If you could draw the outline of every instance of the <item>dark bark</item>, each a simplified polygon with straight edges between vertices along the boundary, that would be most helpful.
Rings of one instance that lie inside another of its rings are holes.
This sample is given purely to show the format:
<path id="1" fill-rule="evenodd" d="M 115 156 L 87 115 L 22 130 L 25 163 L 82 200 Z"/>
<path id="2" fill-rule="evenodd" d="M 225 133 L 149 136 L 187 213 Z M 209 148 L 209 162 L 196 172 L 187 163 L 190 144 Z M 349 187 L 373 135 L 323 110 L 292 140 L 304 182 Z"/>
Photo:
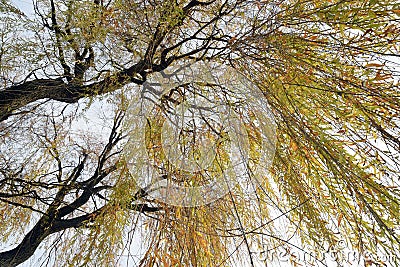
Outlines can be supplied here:
<path id="1" fill-rule="evenodd" d="M 70 103 L 74 103 L 84 97 L 94 96 L 114 91 L 124 85 L 131 83 L 141 84 L 145 81 L 147 73 L 163 71 L 177 58 L 174 56 L 167 58 L 167 54 L 171 51 L 166 48 L 162 56 L 160 64 L 154 64 L 153 58 L 157 50 L 169 31 L 173 28 L 181 26 L 184 20 L 188 15 L 193 7 L 198 6 L 204 6 L 212 4 L 215 1 L 206 2 L 202 2 L 195 0 L 188 3 L 183 9 L 183 15 L 181 19 L 177 24 L 162 30 L 160 29 L 160 25 L 158 25 L 148 46 L 144 58 L 135 64 L 100 81 L 89 85 L 83 85 L 82 80 L 84 73 L 92 63 L 94 57 L 93 50 L 90 46 L 81 54 L 75 51 L 76 55 L 75 70 L 72 78 L 69 67 L 65 63 L 62 49 L 60 49 L 60 61 L 65 70 L 64 77 L 60 77 L 55 79 L 37 79 L 30 81 L 26 81 L 12 86 L 0 91 L 0 122 L 5 120 L 11 116 L 14 111 L 40 99 L 50 99 Z M 53 21 L 53 26 L 48 25 L 46 26 L 55 31 L 56 37 L 61 34 L 56 21 Z M 88 58 L 83 57 L 89 53 Z M 138 74 L 141 78 L 135 78 Z M 199 50 L 206 49 L 205 47 Z M 55 11 L 53 10 L 53 17 Z"/>
<path id="2" fill-rule="evenodd" d="M 35 252 L 43 240 L 51 234 L 71 228 L 75 228 L 82 227 L 85 223 L 94 220 L 96 216 L 102 213 L 104 207 L 91 213 L 70 219 L 58 219 L 59 215 L 50 217 L 51 216 L 44 215 L 29 232 L 18 246 L 11 250 L 0 253 L 0 267 L 12 267 L 17 266 L 30 258 Z M 158 207 L 153 207 L 146 204 L 128 204 L 126 208 L 140 212 L 156 212 L 161 209 Z"/>
<path id="3" fill-rule="evenodd" d="M 101 210 L 100 209 L 90 214 L 81 216 L 76 218 L 66 220 L 62 220 L 55 218 L 59 216 L 51 216 L 46 215 L 42 216 L 40 220 L 36 224 L 25 236 L 21 243 L 18 246 L 11 250 L 0 253 L 0 266 L 5 267 L 12 267 L 17 266 L 22 263 L 29 259 L 34 253 L 44 239 L 50 235 L 54 233 L 59 232 L 72 227 L 76 228 L 82 226 L 84 222 L 94 218 L 96 215 L 100 214 Z"/>
<path id="4" fill-rule="evenodd" d="M 93 174 L 84 181 L 77 182 L 85 167 L 88 155 L 83 151 L 83 157 L 68 176 L 63 181 L 63 185 L 55 195 L 53 200 L 49 205 L 46 211 L 38 211 L 42 216 L 33 228 L 28 232 L 20 243 L 13 249 L 0 253 L 0 267 L 16 266 L 22 263 L 31 257 L 44 239 L 50 235 L 70 228 L 76 228 L 81 227 L 94 220 L 99 215 L 103 214 L 106 207 L 115 206 L 122 207 L 139 212 L 158 212 L 160 208 L 147 205 L 143 203 L 135 203 L 147 195 L 144 193 L 137 193 L 130 203 L 109 203 L 100 208 L 96 209 L 90 213 L 79 215 L 74 217 L 74 213 L 81 207 L 86 204 L 104 190 L 112 189 L 112 185 L 99 185 L 105 178 L 117 169 L 116 163 L 105 168 L 106 163 L 109 159 L 114 147 L 121 141 L 122 137 L 118 130 L 124 117 L 122 112 L 116 116 L 108 141 L 98 159 L 97 167 Z M 66 204 L 65 197 L 67 194 L 71 195 L 77 187 L 81 193 L 79 197 L 77 196 L 74 201 Z M 7 202 L 7 203 L 24 208 L 31 208 L 30 206 Z M 3 194 L 4 198 L 10 195 Z"/>
<path id="5" fill-rule="evenodd" d="M 127 69 L 96 83 L 85 85 L 72 82 L 64 82 L 62 78 L 54 79 L 40 79 L 24 82 L 20 84 L 9 87 L 4 90 L 0 91 L 0 121 L 6 120 L 15 110 L 23 107 L 35 101 L 42 99 L 50 99 L 70 103 L 74 103 L 84 97 L 94 96 L 114 91 L 127 83 L 132 83 L 141 84 L 143 81 L 133 78 L 136 73 L 141 73 L 145 76 L 143 72 L 147 65 L 142 60 L 140 62 Z"/>
<path id="6" fill-rule="evenodd" d="M 56 20 L 54 4 L 52 0 L 51 25 L 47 24 L 46 18 L 42 17 L 45 27 L 54 32 L 56 37 L 55 45 L 61 66 L 64 70 L 64 75 L 54 78 L 27 80 L 9 87 L 0 89 L 0 122 L 6 120 L 20 109 L 36 101 L 44 99 L 50 99 L 67 103 L 76 103 L 80 98 L 91 97 L 112 92 L 129 83 L 141 84 L 145 82 L 148 73 L 164 71 L 175 60 L 191 56 L 202 51 L 207 51 L 210 42 L 206 42 L 201 47 L 182 55 L 169 55 L 172 51 L 192 39 L 189 38 L 170 48 L 161 48 L 161 58 L 157 59 L 156 64 L 154 58 L 165 38 L 173 29 L 181 26 L 194 7 L 211 5 L 215 0 L 204 2 L 195 0 L 190 2 L 182 9 L 183 15 L 177 23 L 162 27 L 160 23 L 156 28 L 142 60 L 91 84 L 85 84 L 83 80 L 84 74 L 93 63 L 94 55 L 93 47 L 87 46 L 83 52 L 75 51 L 75 61 L 69 62 L 65 61 L 63 48 L 60 41 L 61 36 L 68 34 L 68 29 L 61 29 Z M 15 248 L 0 253 L 0 267 L 17 266 L 30 258 L 46 237 L 52 234 L 71 228 L 78 228 L 93 220 L 104 211 L 104 206 L 88 214 L 74 217 L 76 211 L 103 190 L 107 190 L 108 186 L 99 186 L 100 181 L 115 170 L 115 166 L 108 169 L 103 168 L 111 150 L 119 140 L 116 127 L 121 123 L 118 119 L 110 137 L 110 141 L 100 157 L 98 167 L 93 175 L 84 182 L 76 182 L 85 164 L 84 160 L 77 166 L 72 175 L 64 180 L 65 184 L 60 189 L 46 211 L 40 211 L 41 217 L 35 225 Z M 161 208 L 151 206 L 139 201 L 148 194 L 142 190 L 136 194 L 130 203 L 115 203 L 106 205 L 117 205 L 138 212 L 157 212 Z M 67 204 L 64 199 L 67 194 L 71 194 L 73 188 L 80 194 L 75 200 Z M 191 38 L 196 39 L 196 34 Z M 29 207 L 19 206 L 25 209 Z"/>
<path id="7" fill-rule="evenodd" d="M 30 258 L 33 254 L 42 241 L 51 233 L 51 229 L 48 228 L 48 224 L 42 217 L 39 221 L 28 234 L 27 234 L 19 245 L 13 249 L 5 252 L 0 253 L 0 266 L 9 267 L 18 265 Z"/>

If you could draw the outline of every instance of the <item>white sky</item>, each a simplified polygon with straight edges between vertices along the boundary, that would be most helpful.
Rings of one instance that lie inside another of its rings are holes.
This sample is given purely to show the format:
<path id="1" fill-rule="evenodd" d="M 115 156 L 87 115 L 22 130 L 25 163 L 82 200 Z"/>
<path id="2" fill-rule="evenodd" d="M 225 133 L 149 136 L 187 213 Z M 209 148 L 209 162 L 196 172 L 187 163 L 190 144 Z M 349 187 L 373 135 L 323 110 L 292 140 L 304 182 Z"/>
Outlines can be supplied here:
<path id="1" fill-rule="evenodd" d="M 11 2 L 29 17 L 33 16 L 34 13 L 33 8 L 32 1 L 28 0 L 11 0 Z M 38 249 L 33 257 L 24 263 L 19 266 L 22 267 L 26 267 L 39 266 L 37 262 L 41 262 L 39 258 L 40 258 L 45 250 L 43 249 Z M 284 267 L 293 266 L 287 262 L 285 257 L 282 257 L 276 264 L 281 263 L 278 265 Z M 139 249 L 141 241 L 139 235 L 134 235 L 137 236 L 137 243 L 133 245 L 132 250 L 136 251 Z M 92 125 L 85 123 L 80 123 L 80 127 L 86 130 L 92 128 L 92 130 L 95 130 Z M 344 267 L 363 266 L 363 262 L 358 263 L 353 261 L 353 264 L 345 264 Z M 327 266 L 331 267 L 338 266 L 334 261 L 330 260 L 329 255 L 327 261 Z M 97 112 L 92 109 L 88 112 L 94 112 L 89 116 L 93 118 Z M 123 256 L 120 265 L 123 266 L 127 266 Z M 267 265 L 263 263 L 259 262 L 256 266 L 271 266 L 270 264 Z M 305 263 L 300 261 L 301 265 L 299 266 L 310 266 Z M 392 266 L 386 261 L 388 267 Z M 133 266 L 132 261 L 128 266 Z M 95 105 L 94 108 L 98 109 L 99 107 Z M 304 255 L 300 252 L 300 257 Z M 245 266 L 237 266 L 240 267 L 247 267 Z M 92 123 L 95 121 L 93 119 Z M 0 246 L 3 248 L 5 246 Z M 276 266 L 275 263 L 273 266 Z"/>

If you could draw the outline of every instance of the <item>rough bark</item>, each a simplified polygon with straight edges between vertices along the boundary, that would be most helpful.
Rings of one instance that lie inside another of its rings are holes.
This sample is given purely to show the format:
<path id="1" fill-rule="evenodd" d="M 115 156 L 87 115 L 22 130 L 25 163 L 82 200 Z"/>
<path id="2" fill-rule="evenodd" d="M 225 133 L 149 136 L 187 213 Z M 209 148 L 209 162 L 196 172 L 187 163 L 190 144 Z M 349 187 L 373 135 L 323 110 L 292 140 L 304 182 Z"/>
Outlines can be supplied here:
<path id="1" fill-rule="evenodd" d="M 127 83 L 132 83 L 141 84 L 143 81 L 133 78 L 136 73 L 141 73 L 145 77 L 144 68 L 148 65 L 141 61 L 140 62 L 127 69 L 96 83 L 85 85 L 72 82 L 65 82 L 62 78 L 54 79 L 40 79 L 24 82 L 20 84 L 9 87 L 4 90 L 0 91 L 0 121 L 6 120 L 14 111 L 40 99 L 51 99 L 68 103 L 74 103 L 84 97 L 94 96 L 114 91 Z"/>
<path id="2" fill-rule="evenodd" d="M 44 215 L 29 232 L 25 236 L 18 246 L 11 250 L 0 253 L 0 267 L 15 267 L 29 259 L 35 252 L 44 239 L 50 235 L 70 228 L 77 228 L 83 226 L 85 222 L 89 222 L 102 212 L 104 207 L 89 214 L 70 219 L 58 219 L 59 216 L 55 216 L 56 218 Z M 145 204 L 129 204 L 128 208 L 135 211 L 142 212 L 156 212 L 161 209 L 158 207 L 152 207 Z"/>
<path id="3" fill-rule="evenodd" d="M 173 56 L 167 57 L 169 52 L 173 49 L 164 49 L 159 65 L 153 62 L 153 57 L 168 33 L 174 28 L 182 25 L 183 21 L 188 15 L 191 9 L 197 6 L 204 6 L 212 4 L 215 1 L 205 2 L 195 0 L 191 1 L 182 9 L 183 15 L 180 22 L 163 29 L 158 25 L 148 45 L 143 59 L 132 65 L 97 82 L 88 85 L 82 83 L 82 78 L 85 72 L 92 63 L 93 57 L 93 50 L 87 49 L 91 52 L 88 58 L 83 58 L 87 53 L 80 54 L 76 52 L 75 70 L 74 75 L 71 74 L 70 68 L 64 61 L 64 57 L 60 58 L 61 64 L 65 70 L 64 77 L 60 77 L 55 79 L 37 79 L 20 83 L 0 90 L 0 122 L 5 120 L 11 116 L 15 110 L 19 109 L 35 101 L 42 99 L 50 99 L 70 103 L 74 103 L 84 97 L 94 96 L 114 91 L 124 85 L 131 83 L 142 84 L 146 79 L 146 75 L 153 72 L 158 72 L 167 68 L 177 57 Z M 53 21 L 53 26 L 47 25 L 50 29 L 55 31 L 57 37 L 60 33 L 56 21 Z M 179 57 L 188 56 L 206 49 L 206 46 L 186 54 Z M 54 17 L 55 11 L 51 10 Z M 63 54 L 62 49 L 59 53 Z"/>

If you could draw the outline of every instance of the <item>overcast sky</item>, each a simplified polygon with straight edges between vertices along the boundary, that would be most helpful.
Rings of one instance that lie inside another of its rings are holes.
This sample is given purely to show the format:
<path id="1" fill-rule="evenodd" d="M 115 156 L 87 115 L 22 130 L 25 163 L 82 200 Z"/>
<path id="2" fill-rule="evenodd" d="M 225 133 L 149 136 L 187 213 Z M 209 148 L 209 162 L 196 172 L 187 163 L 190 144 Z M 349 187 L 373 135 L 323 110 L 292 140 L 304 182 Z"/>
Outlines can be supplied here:
<path id="1" fill-rule="evenodd" d="M 28 17 L 33 16 L 34 12 L 33 8 L 32 1 L 28 0 L 11 0 L 12 3 L 21 10 L 24 14 L 28 16 Z M 38 256 L 40 256 L 44 251 L 43 249 L 39 249 L 32 258 L 19 266 L 22 267 L 27 267 L 34 266 L 37 264 Z M 327 265 L 330 266 L 337 266 L 335 263 L 331 262 Z M 282 262 L 280 266 L 290 266 L 287 264 Z M 358 266 L 356 265 L 345 265 L 348 266 Z M 142 241 L 138 240 L 138 244 Z"/>

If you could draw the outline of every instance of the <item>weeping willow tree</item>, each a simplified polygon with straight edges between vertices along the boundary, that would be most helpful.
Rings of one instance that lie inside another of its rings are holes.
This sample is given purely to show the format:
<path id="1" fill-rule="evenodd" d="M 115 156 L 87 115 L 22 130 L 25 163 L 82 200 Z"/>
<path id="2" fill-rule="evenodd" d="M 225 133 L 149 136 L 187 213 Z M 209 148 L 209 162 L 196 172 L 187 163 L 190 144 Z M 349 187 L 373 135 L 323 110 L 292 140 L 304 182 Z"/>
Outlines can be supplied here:
<path id="1" fill-rule="evenodd" d="M 16 266 L 33 260 L 49 266 L 259 266 L 277 260 L 275 251 L 281 250 L 293 265 L 305 264 L 294 251 L 299 250 L 307 255 L 310 264 L 327 265 L 325 254 L 334 250 L 338 264 L 346 264 L 345 247 L 362 255 L 367 252 L 371 255 L 362 262 L 366 265 L 399 264 L 400 238 L 399 138 L 400 114 L 399 76 L 400 4 L 390 0 L 262 1 L 221 0 L 199 1 L 86 0 L 75 1 L 33 0 L 31 13 L 25 13 L 9 1 L 1 0 L 0 5 L 1 19 L 0 44 L 0 206 L 1 266 Z M 165 116 L 193 95 L 225 101 L 242 124 L 247 148 L 247 170 L 251 191 L 243 182 L 234 185 L 219 198 L 201 205 L 172 205 L 156 196 L 157 190 L 140 184 L 150 174 L 135 167 L 144 150 L 161 179 L 187 187 L 204 184 L 231 169 L 227 143 L 234 139 L 210 116 L 202 117 L 203 126 L 178 133 L 183 146 L 192 146 L 190 156 L 204 158 L 204 144 L 215 143 L 209 170 L 182 170 L 170 163 L 171 157 L 161 147 L 166 144 Z M 224 74 L 211 70 L 211 75 L 219 76 L 213 82 L 195 81 L 168 84 L 170 76 L 189 61 L 221 66 L 230 70 Z M 267 165 L 263 159 L 268 152 L 263 145 L 262 110 L 247 104 L 255 99 L 266 101 L 271 114 L 263 117 L 275 126 L 274 156 Z M 142 124 L 132 115 L 143 87 L 161 100 Z M 251 84 L 247 101 L 245 93 L 239 96 L 227 86 L 235 71 Z M 167 85 L 160 94 L 152 80 L 160 76 Z M 192 142 L 194 133 L 206 136 L 201 144 Z M 143 131 L 131 131 L 132 124 Z"/>

